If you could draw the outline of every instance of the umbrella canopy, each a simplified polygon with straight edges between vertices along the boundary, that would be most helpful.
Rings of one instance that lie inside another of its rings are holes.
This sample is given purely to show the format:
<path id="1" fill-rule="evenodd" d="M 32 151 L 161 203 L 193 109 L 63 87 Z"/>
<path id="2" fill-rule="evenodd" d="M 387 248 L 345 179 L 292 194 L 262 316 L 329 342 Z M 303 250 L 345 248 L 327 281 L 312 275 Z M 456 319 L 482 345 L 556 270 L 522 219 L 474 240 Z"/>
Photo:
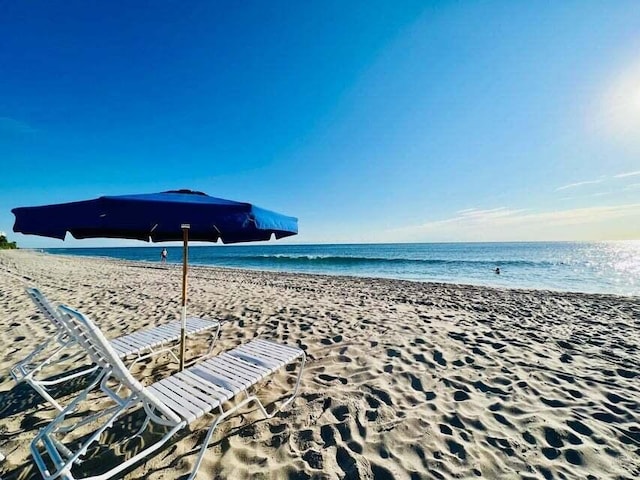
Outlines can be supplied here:
<path id="1" fill-rule="evenodd" d="M 13 230 L 20 233 L 50 237 L 64 240 L 67 231 L 76 239 L 91 238 L 111 238 L 134 239 L 157 242 L 183 240 L 183 272 L 182 293 L 180 370 L 184 369 L 187 286 L 188 240 L 207 241 L 229 243 L 269 240 L 274 235 L 277 239 L 298 234 L 297 219 L 259 208 L 251 204 L 211 197 L 203 193 L 189 190 L 179 190 L 159 193 L 100 197 L 92 200 L 32 207 L 20 207 L 12 210 L 16 218 Z"/>
<path id="2" fill-rule="evenodd" d="M 92 200 L 32 207 L 13 208 L 16 220 L 13 228 L 14 232 L 64 239 L 68 231 L 75 239 L 94 238 L 119 238 L 158 242 L 183 240 L 182 224 L 190 224 L 189 236 L 191 240 L 230 243 L 269 240 L 273 234 L 277 239 L 298 234 L 297 219 L 260 208 L 251 204 L 211 197 L 203 193 L 186 190 L 179 190 L 159 193 L 100 197 Z"/>

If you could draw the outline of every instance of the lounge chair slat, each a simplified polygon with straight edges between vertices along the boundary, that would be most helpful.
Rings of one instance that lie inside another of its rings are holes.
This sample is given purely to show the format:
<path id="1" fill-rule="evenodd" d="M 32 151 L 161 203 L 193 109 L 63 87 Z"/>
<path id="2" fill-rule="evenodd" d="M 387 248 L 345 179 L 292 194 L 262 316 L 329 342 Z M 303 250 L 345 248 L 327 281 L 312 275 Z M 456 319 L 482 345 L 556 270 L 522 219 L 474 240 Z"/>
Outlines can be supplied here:
<path id="1" fill-rule="evenodd" d="M 264 343 L 258 341 L 252 343 L 251 347 L 258 351 L 262 352 L 266 355 L 284 361 L 288 360 L 292 356 L 289 352 L 284 349 L 280 349 L 267 344 L 266 342 Z"/>
<path id="2" fill-rule="evenodd" d="M 285 355 L 277 355 L 272 352 L 266 351 L 261 348 L 257 346 L 252 346 L 245 351 L 249 351 L 253 354 L 263 359 L 263 360 L 270 361 L 277 365 L 278 367 L 285 363 L 289 360 L 289 357 Z"/>
<path id="3" fill-rule="evenodd" d="M 293 349 L 287 346 L 286 348 L 279 348 L 271 342 L 259 342 L 259 346 L 262 348 L 268 349 L 275 352 L 278 352 L 278 354 L 283 356 L 288 359 L 293 359 L 297 358 L 301 356 L 303 351 L 298 348 Z"/>
<path id="4" fill-rule="evenodd" d="M 143 349 L 147 346 L 147 344 L 143 342 L 138 338 L 131 336 L 126 336 L 128 337 L 122 339 L 122 343 L 130 346 L 130 349 L 135 352 L 136 352 Z"/>
<path id="5" fill-rule="evenodd" d="M 272 370 L 279 368 L 279 364 L 276 364 L 272 361 L 266 361 L 264 358 L 257 356 L 249 351 L 245 350 L 240 350 L 238 349 L 233 351 L 227 352 L 228 354 L 240 359 L 243 361 L 265 368 Z"/>
<path id="6" fill-rule="evenodd" d="M 178 322 L 174 321 L 166 324 L 159 325 L 153 328 L 161 332 L 169 338 L 180 334 L 180 326 Z"/>
<path id="7" fill-rule="evenodd" d="M 215 372 L 210 370 L 203 365 L 198 363 L 198 366 L 190 368 L 190 371 L 196 375 L 203 378 L 213 384 L 219 386 L 224 389 L 230 391 L 235 395 L 240 392 L 244 390 L 244 388 L 238 386 L 233 383 L 229 382 L 227 378 L 221 376 Z"/>
<path id="8" fill-rule="evenodd" d="M 203 415 L 204 413 L 203 409 L 199 406 L 189 401 L 190 397 L 184 397 L 178 394 L 168 387 L 161 383 L 158 383 L 153 385 L 150 389 L 154 394 L 162 393 L 164 396 L 172 401 L 183 409 L 188 411 L 195 416 L 191 418 L 191 421 L 196 418 Z"/>
<path id="9" fill-rule="evenodd" d="M 174 329 L 162 328 L 158 328 L 163 326 L 162 325 L 151 328 L 150 330 L 142 330 L 140 333 L 143 335 L 150 335 L 157 339 L 157 340 L 161 344 L 173 341 L 176 337 L 177 334 L 174 335 L 172 331 Z"/>
<path id="10" fill-rule="evenodd" d="M 290 357 L 287 353 L 282 351 L 278 352 L 273 351 L 261 345 L 257 342 L 250 342 L 250 343 L 238 348 L 241 350 L 246 350 L 262 356 L 267 359 L 270 359 L 276 362 L 286 361 Z"/>
<path id="11" fill-rule="evenodd" d="M 150 390 L 156 397 L 170 408 L 180 416 L 190 422 L 196 419 L 196 415 L 185 407 L 179 402 L 176 401 L 171 397 L 165 394 L 162 390 L 158 389 L 154 389 L 150 388 Z"/>
<path id="12" fill-rule="evenodd" d="M 226 389 L 218 385 L 214 384 L 195 374 L 188 369 L 176 375 L 180 375 L 186 381 L 208 391 L 212 395 L 217 397 L 221 403 L 233 397 L 233 391 Z"/>
<path id="13" fill-rule="evenodd" d="M 209 394 L 201 389 L 200 385 L 194 386 L 184 379 L 182 378 L 178 378 L 177 374 L 166 379 L 166 383 L 169 384 L 179 385 L 181 389 L 188 392 L 191 395 L 204 403 L 207 412 L 218 406 L 220 402 L 218 398 Z"/>
<path id="14" fill-rule="evenodd" d="M 186 320 L 187 328 L 189 330 L 198 331 L 202 331 L 210 328 L 211 321 L 192 317 Z"/>
<path id="15" fill-rule="evenodd" d="M 117 340 L 123 344 L 125 345 L 129 345 L 131 349 L 137 349 L 144 348 L 146 344 L 146 342 L 141 342 L 140 339 L 135 336 L 130 334 L 123 337 L 118 338 Z"/>
<path id="16" fill-rule="evenodd" d="M 222 354 L 208 360 L 209 362 L 214 363 L 226 371 L 232 376 L 236 375 L 249 381 L 254 381 L 255 378 L 261 378 L 264 372 L 251 368 L 247 368 L 243 365 L 236 362 L 231 362 L 232 356 Z"/>
<path id="17" fill-rule="evenodd" d="M 163 332 L 163 336 L 173 334 L 179 327 L 175 321 L 174 321 L 167 323 L 153 326 L 151 329 L 159 332 Z"/>
<path id="18" fill-rule="evenodd" d="M 141 350 L 142 350 L 142 347 L 132 342 L 128 339 L 124 340 L 124 338 L 119 344 L 126 348 L 126 356 L 137 353 Z"/>
<path id="19" fill-rule="evenodd" d="M 157 330 L 151 329 L 152 330 L 141 331 L 141 336 L 148 338 L 150 342 L 155 342 L 154 345 L 160 345 L 165 342 L 167 337 Z"/>
<path id="20" fill-rule="evenodd" d="M 153 393 L 161 392 L 197 416 L 201 414 L 205 406 L 199 403 L 200 402 L 193 401 L 190 394 L 177 386 L 169 383 L 166 378 L 163 380 L 155 383 L 148 387 Z"/>
<path id="21" fill-rule="evenodd" d="M 301 353 L 301 349 L 298 347 L 294 347 L 289 345 L 281 344 L 271 341 L 258 338 L 252 341 L 269 347 L 275 348 L 278 350 L 283 350 L 287 352 L 292 355 L 299 356 Z"/>
<path id="22" fill-rule="evenodd" d="M 236 349 L 237 351 L 246 352 L 259 357 L 268 362 L 277 364 L 284 360 L 274 358 L 269 355 L 255 345 L 250 343 L 239 347 Z"/>
<path id="23" fill-rule="evenodd" d="M 145 346 L 155 347 L 164 343 L 165 339 L 163 338 L 159 338 L 155 335 L 153 331 L 140 331 L 132 334 L 132 338 L 141 343 Z"/>
<path id="24" fill-rule="evenodd" d="M 185 384 L 175 378 L 169 377 L 158 382 L 163 387 L 175 393 L 179 399 L 192 405 L 196 408 L 199 413 L 203 414 L 211 410 L 211 401 L 201 399 L 198 395 L 194 395 L 191 391 Z"/>
<path id="25" fill-rule="evenodd" d="M 259 364 L 265 365 L 271 367 L 279 368 L 282 364 L 286 363 L 282 360 L 278 360 L 267 356 L 262 352 L 253 348 L 249 344 L 247 346 L 237 349 L 238 353 L 246 355 L 252 358 Z"/>
<path id="26" fill-rule="evenodd" d="M 227 353 L 224 353 L 219 356 L 225 359 L 225 361 L 236 364 L 241 368 L 245 368 L 255 372 L 258 374 L 267 375 L 273 370 L 263 366 L 259 366 L 252 363 L 247 362 Z"/>
<path id="27" fill-rule="evenodd" d="M 219 387 L 214 385 L 200 377 L 190 374 L 186 370 L 175 375 L 179 377 L 181 381 L 203 391 L 205 394 L 221 403 L 225 402 L 229 398 L 234 394 L 230 391 L 224 390 Z"/>
<path id="28" fill-rule="evenodd" d="M 230 372 L 221 366 L 212 359 L 210 359 L 199 364 L 213 372 L 221 376 L 228 381 L 234 385 L 242 389 L 246 389 L 251 385 L 252 381 L 243 377 L 239 377 L 237 374 Z"/>
<path id="29" fill-rule="evenodd" d="M 263 378 L 262 374 L 251 370 L 230 362 L 224 358 L 216 357 L 211 359 L 210 360 L 210 364 L 215 364 L 219 369 L 223 370 L 232 377 L 240 379 L 249 384 L 256 383 Z"/>
<path id="30" fill-rule="evenodd" d="M 281 362 L 288 363 L 299 356 L 297 355 L 293 355 L 285 350 L 276 351 L 270 348 L 266 347 L 262 345 L 255 345 L 251 347 L 257 352 L 260 352 L 265 358 L 269 358 Z"/>
<path id="31" fill-rule="evenodd" d="M 124 344 L 111 342 L 111 345 L 114 349 L 119 355 L 121 357 L 122 357 L 126 356 L 128 349 L 123 345 Z"/>
<path id="32" fill-rule="evenodd" d="M 171 343 L 176 341 L 180 338 L 180 334 L 179 330 L 174 327 L 170 327 L 162 326 L 163 327 L 157 328 L 156 333 L 162 336 L 161 345 L 166 345 L 167 343 Z"/>

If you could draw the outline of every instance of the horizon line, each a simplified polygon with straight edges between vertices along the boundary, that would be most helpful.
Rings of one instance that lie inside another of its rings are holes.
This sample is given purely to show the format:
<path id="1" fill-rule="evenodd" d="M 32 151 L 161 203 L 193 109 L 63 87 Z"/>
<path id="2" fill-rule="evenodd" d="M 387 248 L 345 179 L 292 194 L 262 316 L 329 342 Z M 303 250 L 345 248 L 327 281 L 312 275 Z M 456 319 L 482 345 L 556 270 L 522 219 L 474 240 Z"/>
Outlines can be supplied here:
<path id="1" fill-rule="evenodd" d="M 256 243 L 243 242 L 228 244 L 211 242 L 207 244 L 190 244 L 188 248 L 205 247 L 251 247 L 262 246 L 266 247 L 281 246 L 317 246 L 321 245 L 332 246 L 343 245 L 347 246 L 352 245 L 407 245 L 436 244 L 508 244 L 555 243 L 613 243 L 640 242 L 640 239 L 619 239 L 615 240 L 518 240 L 496 241 L 434 241 L 412 242 L 314 242 L 288 243 Z M 18 247 L 18 250 L 71 249 L 104 249 L 127 248 L 158 248 L 163 246 L 173 248 L 182 248 L 182 245 L 168 245 L 175 242 L 149 242 L 149 244 L 141 245 L 105 246 L 96 247 L 92 246 L 29 247 Z"/>

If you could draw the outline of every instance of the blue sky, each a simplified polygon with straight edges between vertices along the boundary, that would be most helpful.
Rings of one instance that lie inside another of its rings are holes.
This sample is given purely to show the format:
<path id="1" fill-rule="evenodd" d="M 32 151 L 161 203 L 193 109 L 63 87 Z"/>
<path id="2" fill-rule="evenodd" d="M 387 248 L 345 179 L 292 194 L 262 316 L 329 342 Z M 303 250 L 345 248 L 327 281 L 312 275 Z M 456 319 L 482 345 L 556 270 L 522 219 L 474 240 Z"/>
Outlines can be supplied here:
<path id="1" fill-rule="evenodd" d="M 300 235 L 290 242 L 343 242 L 640 239 L 640 22 L 637 2 L 442 2 L 370 1 L 362 2 L 129 2 L 4 2 L 0 24 L 0 229 L 26 247 L 132 244 L 118 241 L 60 241 L 13 234 L 11 207 L 87 199 L 103 194 L 127 194 L 191 187 L 219 197 L 247 201 L 300 218 Z"/>

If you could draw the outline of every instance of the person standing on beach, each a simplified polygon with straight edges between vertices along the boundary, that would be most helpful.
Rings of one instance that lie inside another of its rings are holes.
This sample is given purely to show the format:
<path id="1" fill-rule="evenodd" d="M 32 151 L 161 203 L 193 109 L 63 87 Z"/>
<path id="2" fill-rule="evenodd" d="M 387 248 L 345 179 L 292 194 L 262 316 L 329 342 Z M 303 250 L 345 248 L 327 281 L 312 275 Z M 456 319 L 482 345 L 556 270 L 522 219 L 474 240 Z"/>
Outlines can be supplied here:
<path id="1" fill-rule="evenodd" d="M 166 248 L 163 248 L 162 252 L 161 250 L 161 261 L 162 263 L 166 263 L 167 257 L 167 252 Z"/>

